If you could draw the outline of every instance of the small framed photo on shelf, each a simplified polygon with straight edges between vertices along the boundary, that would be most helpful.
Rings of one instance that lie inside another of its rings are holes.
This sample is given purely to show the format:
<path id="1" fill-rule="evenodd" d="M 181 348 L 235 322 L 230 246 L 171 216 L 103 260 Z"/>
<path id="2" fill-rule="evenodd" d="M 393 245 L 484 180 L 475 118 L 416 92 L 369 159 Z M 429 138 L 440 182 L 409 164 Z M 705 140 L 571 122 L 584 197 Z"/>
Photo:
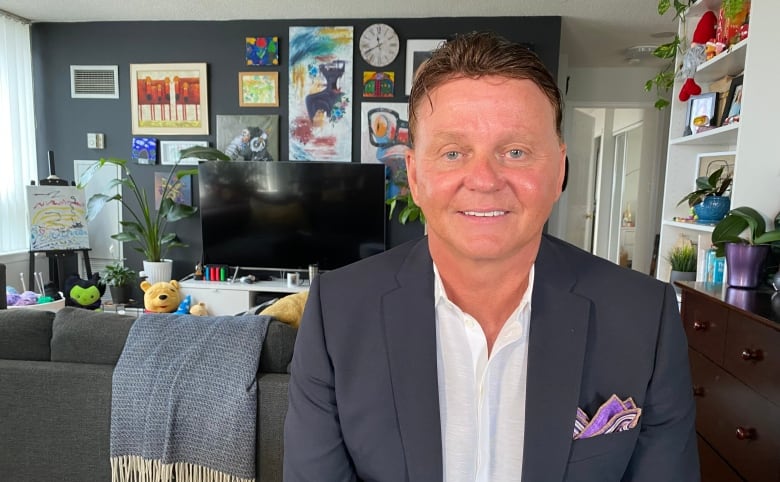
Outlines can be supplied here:
<path id="1" fill-rule="evenodd" d="M 743 88 L 743 76 L 741 75 L 734 78 L 731 82 L 730 87 L 723 114 L 719 125 L 728 125 L 739 121 L 740 117 Z"/>
<path id="2" fill-rule="evenodd" d="M 713 128 L 715 125 L 715 117 L 717 106 L 717 92 L 711 92 L 694 96 L 689 99 L 688 103 L 686 127 L 686 135 L 690 129 L 690 134 L 697 134 Z"/>

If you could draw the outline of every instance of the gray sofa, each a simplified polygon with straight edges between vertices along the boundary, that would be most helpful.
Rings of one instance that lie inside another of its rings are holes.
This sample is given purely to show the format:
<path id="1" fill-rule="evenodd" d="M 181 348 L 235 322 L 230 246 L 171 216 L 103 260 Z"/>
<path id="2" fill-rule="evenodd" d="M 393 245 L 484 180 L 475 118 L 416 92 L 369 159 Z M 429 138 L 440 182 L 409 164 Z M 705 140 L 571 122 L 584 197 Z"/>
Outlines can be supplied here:
<path id="1" fill-rule="evenodd" d="M 112 373 L 135 317 L 65 307 L 56 313 L 29 309 L 0 310 L 0 480 L 19 482 L 110 482 L 109 446 Z M 256 475 L 258 481 L 282 481 L 283 424 L 287 408 L 288 369 L 297 330 L 274 319 L 269 325 L 262 351 L 258 376 L 258 395 Z"/>

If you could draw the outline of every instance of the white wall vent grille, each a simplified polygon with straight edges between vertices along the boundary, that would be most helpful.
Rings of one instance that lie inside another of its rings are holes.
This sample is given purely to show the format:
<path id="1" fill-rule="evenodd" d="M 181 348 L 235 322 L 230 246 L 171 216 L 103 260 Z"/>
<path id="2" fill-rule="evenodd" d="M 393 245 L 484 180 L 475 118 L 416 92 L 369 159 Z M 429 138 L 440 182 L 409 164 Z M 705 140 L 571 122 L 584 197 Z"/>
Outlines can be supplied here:
<path id="1" fill-rule="evenodd" d="M 71 79 L 71 98 L 119 98 L 118 73 L 118 66 L 101 66 L 79 65 L 70 65 Z"/>

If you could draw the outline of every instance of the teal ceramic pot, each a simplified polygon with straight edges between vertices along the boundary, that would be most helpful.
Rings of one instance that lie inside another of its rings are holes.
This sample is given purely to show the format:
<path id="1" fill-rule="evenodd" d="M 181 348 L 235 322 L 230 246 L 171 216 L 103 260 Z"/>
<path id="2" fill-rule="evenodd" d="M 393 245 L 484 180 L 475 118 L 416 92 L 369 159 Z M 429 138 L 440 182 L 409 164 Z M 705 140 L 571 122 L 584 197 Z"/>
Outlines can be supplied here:
<path id="1" fill-rule="evenodd" d="M 693 208 L 699 223 L 710 224 L 716 223 L 724 218 L 730 209 L 730 198 L 725 196 L 706 196 L 702 202 L 694 206 Z"/>

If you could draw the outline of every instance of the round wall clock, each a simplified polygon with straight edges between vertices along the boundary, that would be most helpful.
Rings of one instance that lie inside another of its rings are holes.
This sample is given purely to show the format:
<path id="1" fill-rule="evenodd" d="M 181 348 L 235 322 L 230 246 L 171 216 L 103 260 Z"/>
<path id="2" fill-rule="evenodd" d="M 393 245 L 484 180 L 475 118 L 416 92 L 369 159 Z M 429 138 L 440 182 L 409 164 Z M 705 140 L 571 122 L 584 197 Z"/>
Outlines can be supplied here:
<path id="1" fill-rule="evenodd" d="M 376 67 L 383 67 L 390 64 L 398 55 L 400 47 L 399 37 L 392 27 L 386 24 L 380 23 L 369 25 L 361 35 L 359 43 L 359 50 L 364 60 L 370 65 Z"/>

